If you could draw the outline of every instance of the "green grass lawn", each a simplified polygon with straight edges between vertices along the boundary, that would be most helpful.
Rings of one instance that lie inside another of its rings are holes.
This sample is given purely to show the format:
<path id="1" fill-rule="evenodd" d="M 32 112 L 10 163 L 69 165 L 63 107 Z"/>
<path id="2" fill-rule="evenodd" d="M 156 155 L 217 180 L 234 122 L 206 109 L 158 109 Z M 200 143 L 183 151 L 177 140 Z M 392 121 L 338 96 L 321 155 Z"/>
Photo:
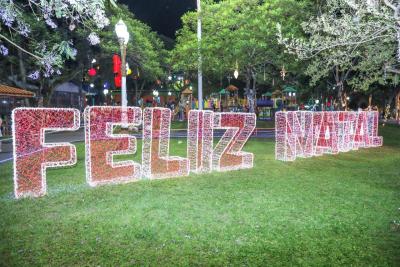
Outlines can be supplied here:
<path id="1" fill-rule="evenodd" d="M 309 159 L 300 159 L 292 163 L 274 161 L 274 140 L 251 140 L 244 149 L 255 153 L 255 168 L 250 170 L 217 173 L 164 180 L 148 181 L 119 185 L 90 188 L 85 184 L 83 144 L 78 145 L 79 161 L 76 167 L 47 171 L 48 196 L 36 199 L 13 200 L 12 195 L 12 164 L 0 165 L 0 266 L 39 266 L 46 265 L 59 266 L 196 265 L 207 265 L 273 266 L 277 265 L 330 266 L 343 265 L 368 266 L 395 266 L 400 264 L 400 229 L 392 221 L 400 219 L 400 127 L 386 126 L 380 130 L 385 139 L 385 147 L 368 149 Z M 171 140 L 171 150 L 174 155 L 185 155 L 185 143 Z"/>

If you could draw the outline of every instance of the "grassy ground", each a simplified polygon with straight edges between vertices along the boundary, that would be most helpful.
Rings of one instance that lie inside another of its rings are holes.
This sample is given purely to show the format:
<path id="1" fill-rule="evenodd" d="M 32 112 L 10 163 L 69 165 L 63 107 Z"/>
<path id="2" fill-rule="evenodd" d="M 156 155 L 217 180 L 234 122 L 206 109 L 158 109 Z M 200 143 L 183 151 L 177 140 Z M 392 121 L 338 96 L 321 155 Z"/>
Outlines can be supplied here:
<path id="1" fill-rule="evenodd" d="M 79 162 L 76 167 L 48 171 L 48 196 L 38 199 L 12 200 L 12 169 L 10 164 L 0 165 L 0 266 L 39 266 L 43 265 L 62 266 L 191 265 L 283 265 L 324 266 L 328 265 L 383 266 L 394 266 L 400 264 L 400 230 L 392 221 L 400 219 L 400 128 L 387 126 L 381 130 L 385 138 L 385 147 L 376 149 L 365 149 L 333 156 L 329 155 L 311 159 L 300 159 L 293 163 L 282 163 L 274 160 L 274 144 L 272 140 L 251 140 L 244 149 L 256 153 L 255 168 L 251 170 L 201 175 L 158 181 L 144 181 L 130 184 L 90 188 L 85 184 L 83 146 L 79 144 Z M 185 144 L 172 139 L 172 154 L 184 155 Z"/>

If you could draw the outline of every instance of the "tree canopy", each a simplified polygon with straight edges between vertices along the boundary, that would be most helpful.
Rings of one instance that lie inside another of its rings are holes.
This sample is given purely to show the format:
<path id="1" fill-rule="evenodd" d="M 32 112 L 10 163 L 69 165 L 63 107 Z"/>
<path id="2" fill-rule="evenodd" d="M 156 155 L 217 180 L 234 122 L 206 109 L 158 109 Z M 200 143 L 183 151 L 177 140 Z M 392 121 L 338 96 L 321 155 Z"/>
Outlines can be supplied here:
<path id="1" fill-rule="evenodd" d="M 268 1 L 248 0 L 234 0 L 214 2 L 210 1 L 203 4 L 201 15 L 203 23 L 203 36 L 201 44 L 201 53 L 203 60 L 203 72 L 208 80 L 217 80 L 232 74 L 236 68 L 240 73 L 239 79 L 246 81 L 246 87 L 255 89 L 256 83 L 263 83 L 265 79 L 271 81 L 274 76 L 279 77 L 279 72 L 283 65 L 288 69 L 296 69 L 294 62 L 294 57 L 283 53 L 283 48 L 278 44 L 276 36 L 276 23 L 281 22 L 285 33 L 297 35 L 301 33 L 300 21 L 304 20 L 311 9 L 311 1 L 279 0 Z M 171 63 L 174 69 L 184 71 L 190 75 L 196 72 L 197 68 L 198 46 L 196 35 L 197 12 L 189 12 L 182 17 L 183 27 L 178 33 L 176 46 L 171 55 Z"/>

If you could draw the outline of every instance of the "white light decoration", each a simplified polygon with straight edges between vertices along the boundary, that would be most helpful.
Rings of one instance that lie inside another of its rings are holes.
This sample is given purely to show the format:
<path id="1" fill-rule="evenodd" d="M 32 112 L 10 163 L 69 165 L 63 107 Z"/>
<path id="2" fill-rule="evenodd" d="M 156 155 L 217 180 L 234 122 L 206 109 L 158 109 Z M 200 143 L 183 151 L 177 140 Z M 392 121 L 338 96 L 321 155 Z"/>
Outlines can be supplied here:
<path id="1" fill-rule="evenodd" d="M 171 121 L 171 110 L 167 108 L 145 108 L 143 118 L 144 127 L 143 132 L 142 168 L 143 176 L 149 179 L 161 179 L 171 177 L 187 176 L 189 174 L 188 159 L 175 156 L 169 156 L 170 123 Z"/>
<path id="2" fill-rule="evenodd" d="M 129 42 L 129 38 L 130 36 L 128 31 L 127 28 L 126 24 L 124 23 L 122 19 L 120 19 L 118 23 L 115 26 L 115 31 L 117 35 L 118 39 L 123 41 L 125 45 Z"/>
<path id="3" fill-rule="evenodd" d="M 171 96 L 172 94 L 172 92 L 170 91 L 168 91 L 168 96 Z"/>
<path id="4" fill-rule="evenodd" d="M 189 168 L 191 172 L 198 173 L 211 172 L 212 167 L 213 139 L 213 111 L 205 111 L 191 110 L 189 112 L 188 125 L 187 148 L 187 153 L 189 161 Z"/>
<path id="5" fill-rule="evenodd" d="M 46 169 L 55 167 L 70 166 L 75 164 L 77 160 L 76 147 L 69 143 L 45 143 L 45 135 L 46 131 L 74 131 L 80 128 L 80 112 L 75 109 L 49 108 L 18 108 L 13 110 L 12 115 L 12 119 L 13 123 L 12 128 L 13 139 L 14 179 L 14 193 L 16 198 L 29 197 L 37 197 L 45 195 L 47 190 L 46 175 Z"/>
<path id="6" fill-rule="evenodd" d="M 85 129 L 86 180 L 90 186 L 133 182 L 144 178 L 151 179 L 159 179 L 172 177 L 187 176 L 190 171 L 197 173 L 205 173 L 213 171 L 223 171 L 252 168 L 254 155 L 241 150 L 255 129 L 256 121 L 255 113 L 215 113 L 211 111 L 199 111 L 193 110 L 189 112 L 187 149 L 188 159 L 169 155 L 169 147 L 171 110 L 166 108 L 146 108 L 143 115 L 140 107 L 95 106 L 86 108 L 84 113 Z M 14 192 L 16 198 L 43 196 L 46 192 L 46 168 L 53 167 L 69 166 L 75 164 L 77 159 L 75 146 L 68 143 L 45 144 L 45 132 L 49 130 L 54 131 L 74 131 L 80 128 L 80 112 L 75 109 L 18 108 L 13 111 L 14 165 Z M 115 161 L 113 156 L 135 154 L 137 149 L 137 142 L 134 136 L 127 134 L 115 134 L 114 129 L 119 126 L 138 127 L 141 123 L 143 117 L 143 136 L 142 165 L 131 160 Z M 360 139 L 355 140 L 361 145 L 370 144 L 381 145 L 381 139 L 369 137 L 377 133 L 376 127 L 363 127 Z M 364 125 L 368 122 L 375 123 L 379 120 L 377 116 L 368 115 L 354 120 Z M 213 132 L 220 130 L 225 132 L 222 137 L 213 149 Z M 369 139 L 362 134 L 368 133 Z M 282 118 L 282 113 L 277 115 Z"/>
<path id="7" fill-rule="evenodd" d="M 92 82 L 90 85 L 91 88 L 94 88 L 94 84 Z"/>
<path id="8" fill-rule="evenodd" d="M 92 60 L 92 64 L 96 63 L 97 62 L 96 59 L 93 58 Z"/>
<path id="9" fill-rule="evenodd" d="M 212 161 L 212 169 L 216 171 L 226 171 L 251 168 L 253 167 L 253 163 L 254 155 L 251 153 L 241 151 L 243 147 L 255 129 L 256 123 L 256 115 L 253 113 L 214 113 L 214 129 L 225 129 L 225 132 L 222 137 L 213 150 Z"/>
<path id="10" fill-rule="evenodd" d="M 317 112 L 296 111 L 292 112 L 280 112 L 276 113 L 276 137 L 275 156 L 277 160 L 286 161 L 293 161 L 298 157 L 304 157 L 319 156 L 325 154 L 336 154 L 340 152 L 347 152 L 351 150 L 356 150 L 361 147 L 365 148 L 382 146 L 383 142 L 383 138 L 378 136 L 378 128 L 379 116 L 378 112 L 369 111 L 355 112 L 346 112 L 342 111 L 334 112 Z"/>
<path id="11" fill-rule="evenodd" d="M 103 91 L 104 95 L 108 95 L 109 91 L 108 89 L 104 89 Z"/>
<path id="12" fill-rule="evenodd" d="M 236 80 L 239 76 L 239 71 L 236 69 L 234 72 L 234 76 Z"/>
<path id="13" fill-rule="evenodd" d="M 137 107 L 127 107 L 124 111 L 122 107 L 115 107 L 105 106 L 103 107 L 87 107 L 85 110 L 85 133 L 86 155 L 86 179 L 90 186 L 95 186 L 105 184 L 125 183 L 138 180 L 141 176 L 141 165 L 131 160 L 115 162 L 113 158 L 116 155 L 128 155 L 136 153 L 137 145 L 136 137 L 126 134 L 114 134 L 113 130 L 115 126 L 124 126 L 123 119 L 123 112 L 127 118 L 127 126 L 137 127 L 141 124 L 142 114 L 141 108 Z"/>

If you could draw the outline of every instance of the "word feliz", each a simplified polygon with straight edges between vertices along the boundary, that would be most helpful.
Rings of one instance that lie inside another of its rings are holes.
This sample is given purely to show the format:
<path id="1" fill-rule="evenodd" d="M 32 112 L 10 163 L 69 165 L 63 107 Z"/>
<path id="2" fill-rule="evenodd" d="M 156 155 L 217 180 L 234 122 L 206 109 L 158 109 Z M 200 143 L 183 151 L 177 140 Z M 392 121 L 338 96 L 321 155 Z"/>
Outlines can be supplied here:
<path id="1" fill-rule="evenodd" d="M 254 114 L 242 113 L 215 113 L 211 111 L 199 111 L 193 110 L 189 112 L 187 135 L 187 158 L 169 155 L 169 149 L 171 110 L 164 108 L 147 108 L 143 110 L 137 107 L 87 107 L 84 113 L 85 133 L 86 179 L 90 186 L 131 182 L 143 179 L 159 179 L 171 177 L 186 176 L 191 172 L 198 173 L 205 173 L 213 171 L 225 171 L 252 168 L 254 157 L 252 153 L 243 152 L 242 149 L 256 127 L 256 118 Z M 76 147 L 69 143 L 45 143 L 45 131 L 77 131 L 80 126 L 80 112 L 75 109 L 33 108 L 18 108 L 13 111 L 14 167 L 14 192 L 16 198 L 27 197 L 38 197 L 46 194 L 46 169 L 52 167 L 71 166 L 77 162 Z M 132 127 L 143 126 L 142 162 L 138 163 L 132 160 L 114 161 L 114 156 L 135 154 L 137 149 L 137 141 L 134 136 L 127 134 L 118 134 L 114 133 L 115 126 L 125 126 Z M 224 134 L 217 144 L 213 146 L 213 134 L 215 129 L 225 129 Z"/>
<path id="2" fill-rule="evenodd" d="M 330 154 L 336 154 L 340 152 L 347 152 L 351 150 L 356 150 L 360 148 L 378 147 L 383 145 L 383 138 L 378 136 L 378 128 L 379 116 L 378 112 L 367 111 L 357 112 L 315 112 L 295 111 L 293 112 L 277 112 L 275 118 L 276 126 L 276 140 L 275 155 L 277 160 L 288 161 L 293 161 L 298 157 L 308 158 L 307 157 L 319 156 L 325 153 Z"/>

